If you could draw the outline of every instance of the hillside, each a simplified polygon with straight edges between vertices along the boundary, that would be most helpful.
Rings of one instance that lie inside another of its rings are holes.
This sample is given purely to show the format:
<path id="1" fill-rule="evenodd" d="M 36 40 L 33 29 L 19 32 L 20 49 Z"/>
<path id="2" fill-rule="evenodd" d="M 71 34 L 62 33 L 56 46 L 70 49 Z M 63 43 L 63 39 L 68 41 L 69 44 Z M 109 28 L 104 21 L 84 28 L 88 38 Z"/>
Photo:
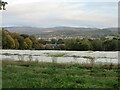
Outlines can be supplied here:
<path id="1" fill-rule="evenodd" d="M 116 31 L 114 27 L 113 29 L 115 30 L 112 30 L 112 28 L 109 29 L 106 28 L 106 29 L 88 28 L 82 28 L 78 27 L 80 28 L 76 27 L 78 28 L 74 27 L 58 27 L 48 28 L 32 27 L 4 27 L 4 29 L 9 31 L 11 32 L 15 32 L 25 34 L 37 35 L 35 36 L 40 37 L 46 38 L 55 37 L 63 38 L 67 37 L 65 38 L 70 37 L 81 37 L 94 38 L 98 38 L 104 36 L 113 35 L 115 35 L 119 32 L 117 31 Z"/>
<path id="2" fill-rule="evenodd" d="M 103 28 L 102 30 L 100 29 L 96 30 L 89 31 L 77 30 L 60 30 L 52 32 L 42 32 L 38 34 L 36 34 L 36 36 L 44 38 L 53 38 L 51 37 L 60 38 L 72 38 L 70 37 L 77 38 L 85 38 L 83 37 L 90 38 L 99 38 L 103 36 L 116 35 L 117 35 L 117 31 L 104 30 Z"/>
<path id="3" fill-rule="evenodd" d="M 97 30 L 97 28 L 83 28 L 69 27 L 60 27 L 46 28 L 32 27 L 4 27 L 4 29 L 9 31 L 12 32 L 22 33 L 29 34 L 37 34 L 42 32 L 43 31 L 54 31 L 63 30 L 67 30 L 80 31 L 80 30 L 87 31 Z"/>

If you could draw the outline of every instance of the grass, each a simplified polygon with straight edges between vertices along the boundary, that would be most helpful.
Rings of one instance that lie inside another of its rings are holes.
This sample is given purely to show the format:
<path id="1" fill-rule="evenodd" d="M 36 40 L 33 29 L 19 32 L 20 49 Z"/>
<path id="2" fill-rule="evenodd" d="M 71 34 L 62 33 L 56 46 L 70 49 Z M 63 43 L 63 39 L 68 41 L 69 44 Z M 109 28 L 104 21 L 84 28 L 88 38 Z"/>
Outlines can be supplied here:
<path id="1" fill-rule="evenodd" d="M 13 54 L 8 53 L 4 53 L 1 55 L 4 55 L 9 56 Z"/>
<path id="2" fill-rule="evenodd" d="M 90 59 L 94 59 L 94 57 L 86 56 L 81 57 L 83 58 Z"/>
<path id="3" fill-rule="evenodd" d="M 114 36 L 107 36 L 104 38 L 114 38 Z"/>
<path id="4" fill-rule="evenodd" d="M 3 88 L 112 88 L 116 89 L 119 87 L 118 80 L 118 74 L 119 68 L 118 70 L 116 65 L 115 67 L 115 64 L 113 68 L 108 68 L 111 66 L 109 65 L 99 66 L 97 65 L 93 68 L 88 68 L 91 67 L 89 64 L 67 64 L 49 63 L 35 62 L 13 61 L 3 61 L 3 71 L 2 69 L 3 77 Z M 105 67 L 107 68 L 102 68 Z"/>
<path id="5" fill-rule="evenodd" d="M 62 57 L 66 55 L 65 53 L 61 53 L 57 54 L 49 54 L 48 57 Z"/>
<path id="6" fill-rule="evenodd" d="M 18 53 L 13 54 L 9 53 L 2 53 L 2 55 L 11 56 L 12 55 L 16 55 L 21 56 L 21 54 L 16 54 Z M 28 54 L 22 54 L 25 55 L 30 55 Z"/>

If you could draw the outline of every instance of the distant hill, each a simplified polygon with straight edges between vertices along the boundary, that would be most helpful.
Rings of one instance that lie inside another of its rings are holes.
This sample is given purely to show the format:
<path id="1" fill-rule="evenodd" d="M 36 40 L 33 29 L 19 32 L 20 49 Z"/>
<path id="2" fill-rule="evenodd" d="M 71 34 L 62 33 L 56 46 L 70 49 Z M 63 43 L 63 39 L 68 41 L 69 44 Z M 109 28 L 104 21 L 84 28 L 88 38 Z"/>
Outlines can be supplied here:
<path id="1" fill-rule="evenodd" d="M 56 37 L 58 36 L 63 38 L 68 37 L 83 37 L 94 38 L 98 38 L 104 36 L 112 35 L 116 35 L 118 33 L 117 28 L 107 28 L 103 29 L 93 28 L 85 28 L 77 27 L 79 28 L 73 27 L 57 27 L 47 28 L 31 27 L 4 27 L 4 29 L 9 31 L 11 32 L 15 32 L 23 34 L 31 34 L 35 35 L 39 37 L 45 37 L 47 38 L 52 37 Z"/>
<path id="2" fill-rule="evenodd" d="M 33 27 L 4 27 L 4 29 L 10 31 L 11 32 L 15 32 L 23 34 L 36 34 L 41 32 L 42 31 L 44 30 L 39 28 Z"/>
<path id="3" fill-rule="evenodd" d="M 39 34 L 36 34 L 36 36 L 44 38 L 53 38 L 51 37 L 60 38 L 64 38 L 71 37 L 78 38 L 76 37 L 81 38 L 85 38 L 83 37 L 92 38 L 99 38 L 103 36 L 116 35 L 117 35 L 117 31 L 112 31 L 105 29 L 98 29 L 96 30 L 91 30 L 87 31 L 83 30 L 59 30 L 51 32 L 43 32 Z"/>
<path id="4" fill-rule="evenodd" d="M 104 28 L 112 31 L 118 31 L 118 29 L 120 30 L 120 28 L 108 28 Z"/>
<path id="5" fill-rule="evenodd" d="M 9 31 L 12 32 L 22 33 L 29 34 L 36 34 L 46 31 L 52 31 L 65 30 L 76 30 L 74 31 L 79 30 L 82 31 L 80 30 L 84 31 L 88 31 L 97 30 L 97 28 L 83 28 L 69 27 L 57 27 L 49 28 L 45 28 L 31 27 L 4 27 L 4 29 Z"/>

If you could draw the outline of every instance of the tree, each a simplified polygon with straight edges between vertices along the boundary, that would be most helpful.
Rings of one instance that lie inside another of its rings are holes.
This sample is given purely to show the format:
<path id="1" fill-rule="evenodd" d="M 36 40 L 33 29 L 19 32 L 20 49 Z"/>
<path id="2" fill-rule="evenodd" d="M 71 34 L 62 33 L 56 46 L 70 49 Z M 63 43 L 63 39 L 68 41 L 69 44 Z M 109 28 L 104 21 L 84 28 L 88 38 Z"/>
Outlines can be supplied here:
<path id="1" fill-rule="evenodd" d="M 31 40 L 28 38 L 27 38 L 24 40 L 27 45 L 26 49 L 32 49 L 32 44 L 33 44 Z"/>
<path id="2" fill-rule="evenodd" d="M 38 40 L 38 42 L 44 44 L 45 45 L 46 44 L 46 40 L 42 39 Z"/>
<path id="3" fill-rule="evenodd" d="M 15 49 L 18 49 L 19 47 L 19 43 L 17 39 L 14 40 L 15 44 Z"/>
<path id="4" fill-rule="evenodd" d="M 28 49 L 28 46 L 26 42 L 24 41 L 26 40 L 22 40 L 21 45 L 22 46 L 20 46 L 22 50 L 24 50 Z"/>
<path id="5" fill-rule="evenodd" d="M 36 41 L 36 37 L 32 35 L 30 36 L 29 37 L 33 44 L 32 43 L 32 48 L 35 49 L 39 49 L 39 43 L 37 39 Z"/>
<path id="6" fill-rule="evenodd" d="M 51 44 L 54 44 L 58 41 L 56 39 L 51 39 Z"/>
<path id="7" fill-rule="evenodd" d="M 92 41 L 91 40 L 93 50 L 95 51 L 99 51 L 103 50 L 103 44 L 102 40 L 96 39 Z"/>
<path id="8" fill-rule="evenodd" d="M 81 42 L 80 47 L 82 48 L 79 50 L 85 51 L 93 49 L 92 48 L 92 46 L 89 40 L 87 39 L 83 39 Z"/>
<path id="9" fill-rule="evenodd" d="M 57 44 L 64 44 L 64 40 L 62 39 L 58 39 Z"/>
<path id="10" fill-rule="evenodd" d="M 120 40 L 118 40 L 118 51 L 120 51 Z"/>
<path id="11" fill-rule="evenodd" d="M 14 33 L 10 33 L 10 35 L 13 37 L 11 38 L 17 39 L 22 38 L 24 37 L 20 36 L 21 35 L 15 32 Z"/>
<path id="12" fill-rule="evenodd" d="M 108 40 L 104 42 L 104 50 L 111 51 L 118 50 L 118 40 Z"/>
<path id="13" fill-rule="evenodd" d="M 6 41 L 6 36 L 7 36 L 6 32 L 2 30 L 2 48 L 4 49 L 7 42 Z"/>
<path id="14" fill-rule="evenodd" d="M 66 40 L 65 41 L 65 49 L 70 50 L 77 50 L 77 46 L 78 48 L 77 44 L 78 45 L 76 41 L 76 39 L 68 39 Z"/>
<path id="15" fill-rule="evenodd" d="M 15 43 L 13 38 L 9 35 L 7 35 L 6 38 L 5 48 L 8 49 L 14 49 L 15 47 Z"/>
<path id="16" fill-rule="evenodd" d="M 24 42 L 24 38 L 21 36 L 20 35 L 20 34 L 13 32 L 15 33 L 10 33 L 10 34 L 15 41 L 16 46 L 15 44 L 16 48 L 17 49 L 23 49 L 21 50 L 25 49 L 26 46 Z"/>
<path id="17" fill-rule="evenodd" d="M 35 46 L 35 50 L 39 50 L 44 49 L 44 45 L 40 43 L 36 43 Z"/>
<path id="18" fill-rule="evenodd" d="M 13 33 L 12 36 L 16 41 L 16 45 L 18 41 L 19 44 L 18 47 L 19 45 L 18 49 L 24 50 L 27 46 L 25 42 L 23 37 L 16 33 Z"/>

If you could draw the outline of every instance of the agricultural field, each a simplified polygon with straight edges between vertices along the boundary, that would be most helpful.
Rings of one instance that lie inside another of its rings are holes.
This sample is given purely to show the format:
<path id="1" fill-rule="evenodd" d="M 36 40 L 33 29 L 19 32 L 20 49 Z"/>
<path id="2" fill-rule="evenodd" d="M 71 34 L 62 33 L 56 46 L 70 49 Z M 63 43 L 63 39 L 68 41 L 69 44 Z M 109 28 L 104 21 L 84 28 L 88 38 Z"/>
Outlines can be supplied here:
<path id="1" fill-rule="evenodd" d="M 118 74 L 119 71 L 118 66 L 118 51 L 113 52 L 95 51 L 97 52 L 91 51 L 69 51 L 45 50 L 41 51 L 33 50 L 2 50 L 0 53 L 0 57 L 2 57 L 2 84 L 3 88 L 113 88 L 115 89 L 119 87 Z"/>
<path id="2" fill-rule="evenodd" d="M 2 74 L 3 78 L 3 88 L 110 88 L 118 90 L 119 86 L 118 75 L 119 70 L 117 65 L 109 64 L 111 65 L 96 65 L 92 66 L 89 64 L 69 64 L 63 63 L 65 64 L 55 63 L 50 63 L 31 61 L 10 61 L 4 60 L 3 62 L 2 60 L 3 66 Z"/>
<path id="3" fill-rule="evenodd" d="M 1 50 L 0 55 L 1 59 L 4 60 L 21 61 L 19 60 L 28 61 L 32 61 L 47 62 L 54 62 L 54 61 L 58 63 L 91 63 L 91 61 L 95 61 L 93 62 L 97 64 L 102 64 L 109 63 L 118 64 L 118 52 L 120 51 L 67 51 L 51 50 Z"/>

